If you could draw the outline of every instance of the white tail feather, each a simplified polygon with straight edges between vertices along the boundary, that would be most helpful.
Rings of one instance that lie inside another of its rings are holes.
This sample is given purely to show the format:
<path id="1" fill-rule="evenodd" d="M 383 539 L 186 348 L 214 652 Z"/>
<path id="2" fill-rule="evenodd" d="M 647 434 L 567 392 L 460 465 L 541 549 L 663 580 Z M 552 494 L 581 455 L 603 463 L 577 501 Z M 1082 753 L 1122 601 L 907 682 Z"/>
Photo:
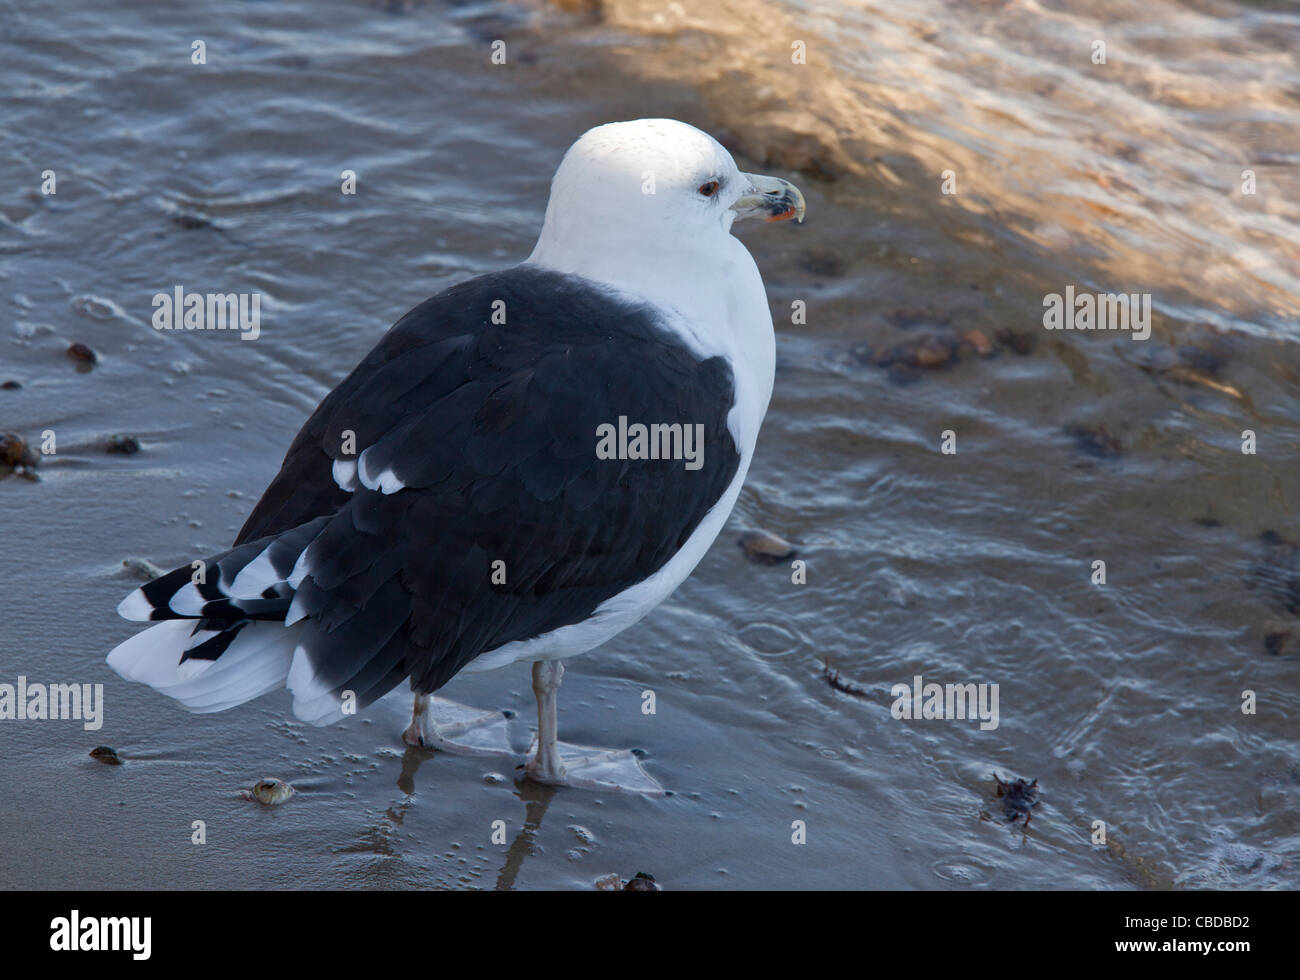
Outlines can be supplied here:
<path id="1" fill-rule="evenodd" d="M 301 720 L 317 726 L 340 720 L 344 717 L 341 699 L 333 693 L 333 689 L 323 684 L 315 675 L 305 650 L 298 648 L 294 652 L 286 686 L 294 696 L 293 707 L 295 716 Z"/>
<path id="2" fill-rule="evenodd" d="M 182 669 L 180 658 L 189 643 L 193 620 L 172 620 L 163 622 L 128 639 L 110 653 L 106 661 L 120 675 L 129 680 L 146 684 L 178 701 L 190 711 L 214 712 L 238 705 L 285 685 L 297 643 L 297 632 L 276 622 L 255 622 L 244 628 L 219 658 L 204 669 Z"/>

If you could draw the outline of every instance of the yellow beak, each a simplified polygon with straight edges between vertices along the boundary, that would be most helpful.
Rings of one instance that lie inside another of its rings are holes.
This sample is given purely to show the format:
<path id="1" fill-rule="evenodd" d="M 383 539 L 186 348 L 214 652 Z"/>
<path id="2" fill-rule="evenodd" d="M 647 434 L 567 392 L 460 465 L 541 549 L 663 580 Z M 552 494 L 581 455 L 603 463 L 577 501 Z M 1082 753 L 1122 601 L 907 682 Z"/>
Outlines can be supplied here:
<path id="1" fill-rule="evenodd" d="M 738 220 L 750 216 L 761 216 L 768 221 L 784 220 L 792 217 L 802 223 L 805 213 L 805 200 L 798 188 L 784 179 L 768 176 L 742 173 L 741 177 L 749 182 L 749 187 L 732 206 Z"/>

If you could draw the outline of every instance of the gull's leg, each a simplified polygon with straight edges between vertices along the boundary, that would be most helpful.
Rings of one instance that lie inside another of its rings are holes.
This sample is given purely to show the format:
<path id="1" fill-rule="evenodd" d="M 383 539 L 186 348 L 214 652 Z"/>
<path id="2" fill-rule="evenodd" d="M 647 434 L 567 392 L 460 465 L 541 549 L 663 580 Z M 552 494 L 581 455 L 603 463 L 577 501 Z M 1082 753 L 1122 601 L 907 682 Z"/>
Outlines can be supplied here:
<path id="1" fill-rule="evenodd" d="M 562 785 L 594 790 L 635 792 L 660 797 L 664 792 L 659 783 L 645 772 L 636 756 L 630 750 L 607 750 L 558 742 L 557 693 L 564 671 L 562 662 L 555 660 L 535 662 L 533 666 L 533 688 L 538 704 L 538 729 L 535 755 L 525 766 L 528 777 L 539 783 Z"/>
<path id="2" fill-rule="evenodd" d="M 536 661 L 533 666 L 533 688 L 538 704 L 538 734 L 535 751 L 525 767 L 527 775 L 536 782 L 597 790 L 635 792 L 655 796 L 663 795 L 662 787 L 643 770 L 637 757 L 629 750 L 607 750 L 558 742 L 557 693 L 565 669 L 560 661 Z M 411 723 L 402 736 L 408 745 L 456 754 L 501 759 L 518 757 L 510 744 L 508 719 L 499 711 L 486 711 L 430 695 L 415 694 Z"/>
<path id="3" fill-rule="evenodd" d="M 409 745 L 422 748 L 442 750 L 449 753 L 491 758 L 514 759 L 517 755 L 510 742 L 508 721 L 500 711 L 486 711 L 429 695 L 415 694 L 411 724 L 403 734 L 403 740 Z"/>
<path id="4" fill-rule="evenodd" d="M 417 747 L 425 747 L 423 727 L 428 717 L 428 708 L 430 696 L 416 693 L 414 697 L 414 702 L 411 723 L 403 734 L 403 741 L 410 745 Z"/>
<path id="5" fill-rule="evenodd" d="M 557 693 L 564 673 L 563 663 L 559 660 L 535 661 L 532 672 L 532 686 L 537 700 L 539 725 L 536 754 L 526 765 L 526 772 L 534 780 L 541 783 L 561 783 L 566 770 L 560 759 L 558 745 Z"/>

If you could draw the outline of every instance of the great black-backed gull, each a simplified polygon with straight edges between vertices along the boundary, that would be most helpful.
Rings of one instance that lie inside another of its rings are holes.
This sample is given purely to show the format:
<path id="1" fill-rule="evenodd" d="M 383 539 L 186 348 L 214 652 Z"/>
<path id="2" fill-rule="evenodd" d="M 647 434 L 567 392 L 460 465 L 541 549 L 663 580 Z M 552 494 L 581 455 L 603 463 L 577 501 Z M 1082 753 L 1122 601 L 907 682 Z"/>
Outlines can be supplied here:
<path id="1" fill-rule="evenodd" d="M 197 712 L 220 711 L 287 685 L 298 718 L 322 725 L 368 705 L 408 678 L 416 697 L 408 743 L 510 750 L 503 734 L 470 736 L 475 728 L 501 728 L 499 712 L 437 712 L 431 695 L 459 673 L 532 660 L 540 727 L 528 775 L 545 783 L 656 789 L 628 752 L 604 753 L 557 742 L 556 697 L 565 658 L 589 651 L 641 619 L 688 576 L 719 533 L 739 496 L 773 386 L 774 334 L 764 286 L 750 253 L 729 233 L 734 220 L 749 216 L 803 219 L 803 195 L 786 180 L 743 173 L 716 139 L 678 120 L 647 119 L 596 126 L 572 145 L 557 170 L 538 243 L 524 264 L 448 288 L 403 316 L 309 418 L 231 549 L 163 575 L 126 597 L 117 611 L 129 621 L 164 621 L 117 646 L 107 661 L 123 677 L 148 684 Z"/>

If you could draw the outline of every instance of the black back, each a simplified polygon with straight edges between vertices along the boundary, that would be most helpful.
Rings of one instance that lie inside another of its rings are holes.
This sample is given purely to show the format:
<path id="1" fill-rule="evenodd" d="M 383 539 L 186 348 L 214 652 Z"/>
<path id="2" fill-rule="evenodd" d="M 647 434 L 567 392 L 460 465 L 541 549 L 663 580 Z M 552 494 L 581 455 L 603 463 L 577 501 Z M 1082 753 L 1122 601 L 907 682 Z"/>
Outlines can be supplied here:
<path id="1" fill-rule="evenodd" d="M 726 421 L 734 400 L 733 371 L 722 358 L 700 359 L 663 325 L 652 307 L 632 306 L 582 278 L 521 267 L 467 281 L 429 299 L 404 316 L 316 410 L 292 443 L 280 470 L 240 531 L 223 583 L 271 541 L 282 538 L 276 570 L 286 572 L 308 537 L 307 574 L 293 598 L 311 617 L 306 649 L 319 680 L 371 702 L 408 675 L 416 691 L 431 693 L 481 653 L 585 620 L 601 603 L 654 574 L 680 548 L 734 478 L 740 457 Z M 623 417 L 638 423 L 704 424 L 704 467 L 691 471 L 677 460 L 597 460 L 597 427 Z M 404 488 L 388 495 L 359 485 L 349 493 L 335 482 L 331 463 L 342 458 L 348 429 L 372 476 L 390 469 Z M 218 599 L 205 608 L 205 629 L 239 629 L 239 609 Z M 504 562 L 505 584 L 491 583 L 495 561 Z M 504 304 L 505 323 L 492 323 L 497 301 Z"/>

